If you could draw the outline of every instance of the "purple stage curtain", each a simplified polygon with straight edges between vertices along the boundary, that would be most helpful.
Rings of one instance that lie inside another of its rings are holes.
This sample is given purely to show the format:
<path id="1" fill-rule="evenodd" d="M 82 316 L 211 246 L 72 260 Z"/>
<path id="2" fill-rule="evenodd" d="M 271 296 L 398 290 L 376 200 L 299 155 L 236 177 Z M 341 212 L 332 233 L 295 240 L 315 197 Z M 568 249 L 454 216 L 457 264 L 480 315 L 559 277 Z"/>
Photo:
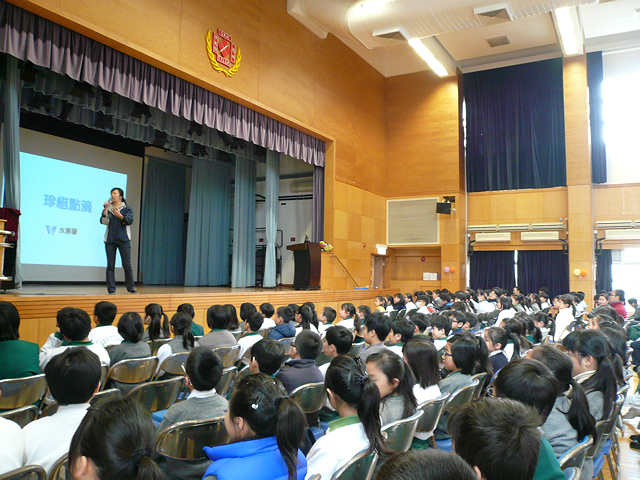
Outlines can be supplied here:
<path id="1" fill-rule="evenodd" d="M 532 293 L 537 293 L 541 287 L 547 287 L 551 298 L 556 295 L 564 294 L 570 292 L 569 265 L 569 258 L 562 250 L 520 250 L 518 253 L 518 284 L 525 294 Z"/>
<path id="2" fill-rule="evenodd" d="M 474 289 L 490 289 L 494 287 L 498 287 L 506 289 L 510 291 L 513 286 L 516 285 L 514 251 L 474 251 L 470 259 L 470 286 Z"/>
<path id="3" fill-rule="evenodd" d="M 0 51 L 17 58 L 68 76 L 75 80 L 87 83 L 166 112 L 226 133 L 235 137 L 304 161 L 318 167 L 324 167 L 324 142 L 280 122 L 118 51 L 6 2 L 0 0 Z"/>

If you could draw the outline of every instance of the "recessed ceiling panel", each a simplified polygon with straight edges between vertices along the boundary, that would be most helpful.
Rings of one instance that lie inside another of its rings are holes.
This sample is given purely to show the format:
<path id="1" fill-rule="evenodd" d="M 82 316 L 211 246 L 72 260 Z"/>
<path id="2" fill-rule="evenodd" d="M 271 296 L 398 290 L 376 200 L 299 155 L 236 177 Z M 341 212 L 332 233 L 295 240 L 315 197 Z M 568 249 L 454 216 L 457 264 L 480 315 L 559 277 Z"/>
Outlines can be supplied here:
<path id="1" fill-rule="evenodd" d="M 585 38 L 601 37 L 611 35 L 640 30 L 640 19 L 634 10 L 640 9 L 640 0 L 618 0 L 616 1 L 599 4 L 584 5 L 579 7 L 580 17 L 582 22 Z"/>

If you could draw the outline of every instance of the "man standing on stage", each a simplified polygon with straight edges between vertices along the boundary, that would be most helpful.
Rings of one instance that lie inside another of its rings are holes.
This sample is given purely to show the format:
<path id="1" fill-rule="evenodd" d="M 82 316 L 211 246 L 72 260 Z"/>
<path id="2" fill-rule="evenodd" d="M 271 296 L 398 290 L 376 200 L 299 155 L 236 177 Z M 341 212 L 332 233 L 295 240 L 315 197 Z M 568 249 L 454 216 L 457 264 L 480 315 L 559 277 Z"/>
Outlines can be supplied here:
<path id="1" fill-rule="evenodd" d="M 100 222 L 107 226 L 104 240 L 106 249 L 107 259 L 106 281 L 109 294 L 115 294 L 116 289 L 115 276 L 115 266 L 116 250 L 119 250 L 125 274 L 125 281 L 126 287 L 129 293 L 136 294 L 131 263 L 131 248 L 130 246 L 131 234 L 130 226 L 133 222 L 133 210 L 125 204 L 124 193 L 121 188 L 113 188 L 111 191 L 111 198 L 105 203 Z"/>

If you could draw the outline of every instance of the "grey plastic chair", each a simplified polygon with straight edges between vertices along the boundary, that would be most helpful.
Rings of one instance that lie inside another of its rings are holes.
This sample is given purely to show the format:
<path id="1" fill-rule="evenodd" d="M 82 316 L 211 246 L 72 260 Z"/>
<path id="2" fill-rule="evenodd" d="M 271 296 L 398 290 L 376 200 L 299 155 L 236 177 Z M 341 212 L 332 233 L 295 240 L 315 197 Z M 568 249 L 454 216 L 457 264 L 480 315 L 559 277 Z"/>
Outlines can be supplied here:
<path id="1" fill-rule="evenodd" d="M 44 396 L 47 390 L 47 385 L 44 374 L 14 379 L 0 380 L 0 390 L 2 393 L 0 397 L 0 410 L 12 410 L 33 404 L 41 400 Z"/>
<path id="2" fill-rule="evenodd" d="M 378 459 L 378 454 L 373 451 L 365 450 L 356 455 L 332 476 L 332 480 L 370 480 L 373 476 Z"/>
<path id="3" fill-rule="evenodd" d="M 411 446 L 417 427 L 419 420 L 424 416 L 424 411 L 419 409 L 418 409 L 415 414 L 409 417 L 389 424 L 382 427 L 382 433 L 385 438 L 387 447 L 394 452 L 399 453 L 403 453 L 409 450 Z"/>
<path id="4" fill-rule="evenodd" d="M 231 366 L 223 369 L 221 378 L 215 388 L 217 393 L 222 396 L 226 395 L 229 391 L 232 384 L 238 372 L 238 370 L 235 366 Z"/>
<path id="5" fill-rule="evenodd" d="M 122 397 L 122 392 L 116 388 L 96 392 L 90 400 L 90 404 L 93 405 L 100 401 L 106 401 Z M 58 403 L 54 401 L 53 403 L 49 404 L 44 408 L 40 414 L 39 418 L 50 416 L 56 413 L 59 407 Z"/>
<path id="6" fill-rule="evenodd" d="M 224 423 L 224 416 L 211 419 L 179 422 L 168 427 L 158 434 L 155 446 L 155 451 L 162 456 L 178 460 L 196 460 L 205 458 L 206 456 L 203 450 L 204 446 L 215 446 L 229 443 L 229 438 Z"/>
<path id="7" fill-rule="evenodd" d="M 22 428 L 37 418 L 39 412 L 37 407 L 33 405 L 30 405 L 20 408 L 0 413 L 0 417 L 10 420 L 18 424 Z"/>
<path id="8" fill-rule="evenodd" d="M 324 382 L 319 382 L 317 383 L 312 383 L 299 386 L 290 393 L 290 398 L 301 407 L 302 411 L 306 414 L 312 414 L 318 412 L 323 407 L 326 396 L 326 390 L 324 386 Z"/>
<path id="9" fill-rule="evenodd" d="M 223 368 L 231 367 L 238 359 L 239 354 L 241 349 L 240 345 L 236 345 L 232 346 L 226 346 L 214 348 L 213 351 L 220 359 L 222 362 Z"/>
<path id="10" fill-rule="evenodd" d="M 154 378 L 155 381 L 161 376 L 167 373 L 171 375 L 176 375 L 183 376 L 184 374 L 182 367 L 186 361 L 190 353 L 191 352 L 177 352 L 179 353 L 174 353 L 165 359 L 159 369 Z"/>
<path id="11" fill-rule="evenodd" d="M 35 465 L 29 465 L 8 472 L 0 475 L 0 480 L 46 480 L 47 476 L 46 472 L 41 466 Z"/>
<path id="12" fill-rule="evenodd" d="M 568 468 L 573 468 L 577 470 L 578 477 L 579 477 L 585 461 L 588 449 L 593 445 L 593 437 L 588 436 L 575 446 L 566 452 L 558 459 L 562 470 L 566 470 Z"/>
<path id="13" fill-rule="evenodd" d="M 184 383 L 184 377 L 176 377 L 165 380 L 157 381 L 145 383 L 135 387 L 132 391 L 128 393 L 127 398 L 133 397 L 146 407 L 151 412 L 168 409 L 176 401 Z"/>

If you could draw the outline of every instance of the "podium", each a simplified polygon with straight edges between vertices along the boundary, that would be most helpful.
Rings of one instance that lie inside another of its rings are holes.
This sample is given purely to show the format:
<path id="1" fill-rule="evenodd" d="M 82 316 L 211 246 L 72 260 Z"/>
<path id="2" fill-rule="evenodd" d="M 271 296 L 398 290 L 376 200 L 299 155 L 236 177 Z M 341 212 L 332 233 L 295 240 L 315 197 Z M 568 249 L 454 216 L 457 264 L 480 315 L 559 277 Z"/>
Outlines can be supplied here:
<path id="1" fill-rule="evenodd" d="M 313 290 L 320 289 L 321 263 L 321 248 L 319 243 L 311 242 L 304 242 L 304 243 L 287 246 L 287 250 L 293 251 L 294 257 L 294 277 L 293 288 L 297 290 Z"/>

